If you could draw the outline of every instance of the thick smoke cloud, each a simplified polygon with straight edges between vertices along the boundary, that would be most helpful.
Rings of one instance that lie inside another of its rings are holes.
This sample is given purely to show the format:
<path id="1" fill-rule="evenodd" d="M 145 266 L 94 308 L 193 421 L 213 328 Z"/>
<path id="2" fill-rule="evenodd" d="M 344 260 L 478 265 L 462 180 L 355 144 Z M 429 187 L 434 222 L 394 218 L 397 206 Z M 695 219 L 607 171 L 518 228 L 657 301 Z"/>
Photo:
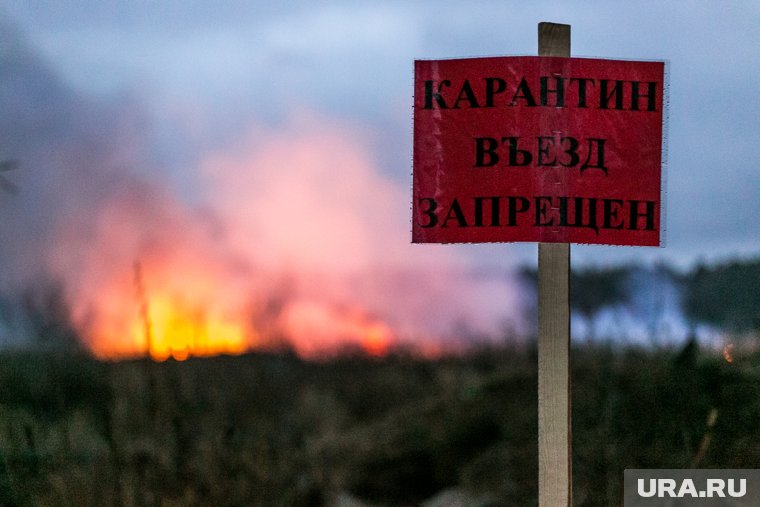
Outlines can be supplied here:
<path id="1" fill-rule="evenodd" d="M 79 95 L 71 89 L 35 54 L 15 28 L 5 21 L 0 26 L 4 38 L 0 55 L 0 131 L 0 160 L 13 161 L 17 169 L 4 174 L 19 189 L 15 195 L 0 193 L 0 278 L 10 290 L 43 274 L 58 229 L 63 221 L 75 217 L 86 220 L 124 183 L 135 179 L 134 169 L 145 164 L 139 158 L 144 152 L 140 147 L 140 118 L 132 104 L 126 103 L 103 104 Z"/>
<path id="2" fill-rule="evenodd" d="M 192 202 L 161 167 L 158 148 L 142 104 L 127 97 L 109 101 L 92 99 L 67 86 L 10 26 L 2 28 L 9 38 L 0 57 L 0 105 L 6 113 L 0 118 L 1 158 L 16 160 L 19 168 L 7 174 L 19 188 L 18 194 L 0 197 L 0 274 L 5 298 L 50 281 L 60 284 L 74 326 L 94 353 L 105 356 L 141 353 L 148 342 L 183 327 L 192 335 L 217 333 L 251 348 L 275 346 L 284 339 L 306 356 L 352 344 L 379 353 L 395 343 L 415 342 L 433 350 L 462 344 L 467 336 L 503 337 L 504 329 L 522 327 L 519 294 L 505 275 L 475 278 L 469 261 L 451 249 L 409 245 L 408 190 L 384 175 L 377 162 L 381 157 L 372 130 L 299 109 L 277 128 L 253 125 L 240 132 L 225 149 L 217 149 L 187 166 L 187 181 L 201 183 Z"/>

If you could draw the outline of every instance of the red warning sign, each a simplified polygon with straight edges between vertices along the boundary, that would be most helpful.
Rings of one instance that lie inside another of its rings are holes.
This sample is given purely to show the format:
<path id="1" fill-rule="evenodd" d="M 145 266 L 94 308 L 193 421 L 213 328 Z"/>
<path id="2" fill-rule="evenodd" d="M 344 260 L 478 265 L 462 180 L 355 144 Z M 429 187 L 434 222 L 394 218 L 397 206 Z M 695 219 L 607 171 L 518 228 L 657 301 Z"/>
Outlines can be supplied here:
<path id="1" fill-rule="evenodd" d="M 415 62 L 413 186 L 413 243 L 483 242 L 562 242 L 625 245 L 656 246 L 661 243 L 663 114 L 665 87 L 663 62 L 650 62 L 551 57 L 496 57 Z"/>

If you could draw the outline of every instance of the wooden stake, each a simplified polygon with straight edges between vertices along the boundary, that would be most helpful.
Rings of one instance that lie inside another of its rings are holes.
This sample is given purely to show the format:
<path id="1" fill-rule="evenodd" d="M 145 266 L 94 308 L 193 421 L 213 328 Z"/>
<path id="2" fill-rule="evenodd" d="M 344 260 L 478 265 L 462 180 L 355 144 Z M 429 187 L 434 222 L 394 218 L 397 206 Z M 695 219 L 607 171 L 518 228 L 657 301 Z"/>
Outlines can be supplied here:
<path id="1" fill-rule="evenodd" d="M 566 243 L 539 243 L 538 248 L 538 447 L 539 473 L 539 507 L 571 506 L 572 501 L 572 449 L 570 379 L 570 246 Z M 570 25 L 547 23 L 538 23 L 538 38 L 539 56 L 570 56 Z"/>

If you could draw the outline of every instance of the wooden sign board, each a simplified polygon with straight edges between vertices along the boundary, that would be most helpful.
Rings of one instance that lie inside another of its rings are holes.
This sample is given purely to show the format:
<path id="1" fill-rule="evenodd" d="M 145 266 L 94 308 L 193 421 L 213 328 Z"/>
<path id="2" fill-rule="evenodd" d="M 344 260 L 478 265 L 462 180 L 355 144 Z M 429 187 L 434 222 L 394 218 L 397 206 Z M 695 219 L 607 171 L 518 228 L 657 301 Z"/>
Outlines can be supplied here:
<path id="1" fill-rule="evenodd" d="M 661 245 L 662 213 L 661 189 L 664 93 L 664 63 L 580 58 L 528 56 L 415 61 L 414 88 L 413 209 L 412 240 L 417 243 L 534 242 L 656 246 Z"/>

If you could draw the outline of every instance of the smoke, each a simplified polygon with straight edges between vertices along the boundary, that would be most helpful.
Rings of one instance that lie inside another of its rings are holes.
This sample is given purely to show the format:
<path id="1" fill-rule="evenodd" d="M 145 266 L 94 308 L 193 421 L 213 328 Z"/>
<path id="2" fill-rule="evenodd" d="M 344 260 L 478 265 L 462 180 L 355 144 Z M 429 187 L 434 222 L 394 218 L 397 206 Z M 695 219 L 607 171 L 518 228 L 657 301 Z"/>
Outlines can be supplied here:
<path id="1" fill-rule="evenodd" d="M 264 133 L 258 130 L 248 134 L 242 148 L 233 154 L 210 158 L 205 165 L 213 205 L 229 228 L 230 243 L 247 258 L 253 259 L 268 272 L 286 272 L 297 280 L 296 292 L 303 298 L 327 298 L 342 306 L 357 304 L 387 321 L 404 335 L 445 334 L 451 332 L 455 323 L 464 323 L 484 334 L 497 333 L 502 320 L 516 317 L 517 296 L 504 275 L 503 280 L 477 280 L 472 274 L 472 266 L 452 247 L 410 245 L 409 240 L 409 191 L 382 174 L 375 165 L 370 154 L 371 136 L 358 128 L 308 114 L 302 114 L 293 118 L 284 128 Z"/>
<path id="2" fill-rule="evenodd" d="M 191 203 L 161 164 L 145 106 L 127 97 L 105 102 L 85 97 L 66 86 L 24 43 L 19 34 L 3 29 L 9 40 L 0 56 L 0 105 L 6 113 L 0 118 L 1 158 L 18 160 L 19 169 L 11 176 L 20 189 L 18 195 L 0 195 L 0 276 L 7 295 L 50 278 L 61 284 L 75 326 L 89 348 L 101 356 L 135 355 L 149 350 L 156 356 L 233 352 L 288 343 L 303 355 L 311 356 L 355 345 L 370 353 L 382 353 L 395 344 L 414 344 L 431 351 L 461 345 L 472 336 L 502 338 L 506 328 L 522 327 L 520 295 L 506 273 L 477 277 L 468 259 L 455 247 L 409 245 L 409 189 L 388 177 L 377 161 L 389 146 L 377 146 L 378 136 L 361 126 L 308 111 L 298 111 L 276 128 L 252 122 L 225 146 L 204 154 L 186 167 L 189 182 L 201 182 Z"/>
<path id="3" fill-rule="evenodd" d="M 613 340 L 618 343 L 652 346 L 669 346 L 683 342 L 693 335 L 695 328 L 684 314 L 683 306 L 684 288 L 676 272 L 659 263 L 651 266 L 633 265 L 605 269 L 599 268 L 576 272 L 577 279 L 572 289 L 574 310 L 572 320 L 573 338 L 586 341 Z"/>
<path id="4" fill-rule="evenodd" d="M 0 160 L 13 160 L 17 168 L 5 174 L 19 189 L 16 195 L 0 193 L 0 235 L 0 255 L 3 261 L 0 275 L 4 284 L 13 286 L 38 276 L 52 245 L 55 234 L 62 222 L 75 216 L 84 221 L 89 220 L 114 192 L 142 178 L 140 171 L 148 172 L 155 168 L 151 164 L 145 136 L 146 118 L 137 104 L 127 96 L 108 102 L 95 100 L 78 94 L 67 86 L 46 63 L 37 56 L 14 27 L 0 19 L 0 30 L 4 39 L 0 49 L 0 131 Z"/>
<path id="5" fill-rule="evenodd" d="M 693 326 L 689 324 L 689 319 L 684 315 L 683 308 L 684 289 L 678 282 L 674 273 L 659 264 L 648 268 L 639 267 L 631 270 L 627 278 L 625 285 L 629 295 L 629 304 L 627 308 L 628 317 L 631 322 L 628 327 L 632 339 L 640 342 L 645 340 L 654 345 L 664 345 L 681 342 L 689 338 L 693 331 Z"/>
<path id="6" fill-rule="evenodd" d="M 11 163 L 15 168 L 2 174 L 17 190 L 14 194 L 0 190 L 0 303 L 4 309 L 0 324 L 0 340 L 18 344 L 21 335 L 30 334 L 34 326 L 23 300 L 45 300 L 39 292 L 64 293 L 50 260 L 61 252 L 56 247 L 58 233 L 67 222 L 85 242 L 95 232 L 87 225 L 114 191 L 138 178 L 136 167 L 149 167 L 141 157 L 146 153 L 140 145 L 143 120 L 133 102 L 127 99 L 104 103 L 84 97 L 68 87 L 45 62 L 41 60 L 14 26 L 0 18 L 0 111 L 0 161 Z M 56 308 L 64 308 L 64 302 L 56 301 Z"/>

